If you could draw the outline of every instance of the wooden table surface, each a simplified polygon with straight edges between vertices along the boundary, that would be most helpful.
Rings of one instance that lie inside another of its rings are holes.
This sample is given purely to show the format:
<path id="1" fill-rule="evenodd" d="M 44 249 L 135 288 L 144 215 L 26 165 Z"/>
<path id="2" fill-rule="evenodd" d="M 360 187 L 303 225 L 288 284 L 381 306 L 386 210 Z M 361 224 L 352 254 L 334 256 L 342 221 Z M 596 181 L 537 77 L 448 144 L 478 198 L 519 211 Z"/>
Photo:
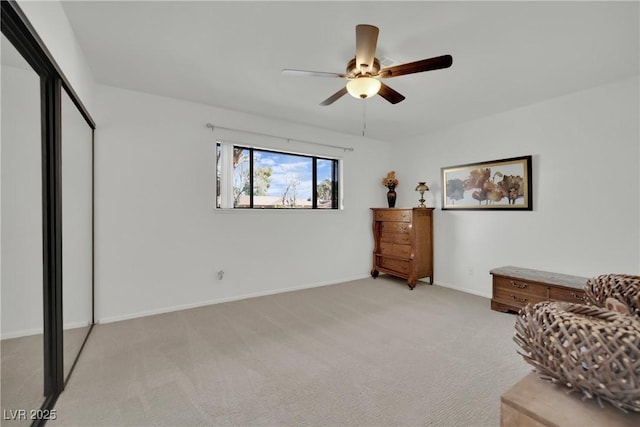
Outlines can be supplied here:
<path id="1" fill-rule="evenodd" d="M 619 426 L 640 427 L 640 413 L 636 412 L 625 413 L 605 401 L 602 408 L 595 399 L 588 399 L 582 400 L 582 393 L 578 391 L 567 393 L 568 388 L 545 381 L 539 378 L 537 374 L 532 372 L 525 377 L 502 395 L 501 426 L 560 426 L 605 426 L 610 427 Z"/>

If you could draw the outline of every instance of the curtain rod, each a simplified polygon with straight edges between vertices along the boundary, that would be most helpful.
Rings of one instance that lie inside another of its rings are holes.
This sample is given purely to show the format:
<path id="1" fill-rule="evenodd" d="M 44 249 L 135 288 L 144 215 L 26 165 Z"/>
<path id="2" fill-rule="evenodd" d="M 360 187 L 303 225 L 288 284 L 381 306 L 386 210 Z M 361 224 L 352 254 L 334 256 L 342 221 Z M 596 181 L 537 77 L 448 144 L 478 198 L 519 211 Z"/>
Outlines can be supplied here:
<path id="1" fill-rule="evenodd" d="M 287 142 L 294 141 L 310 144 L 323 146 L 332 148 L 341 149 L 345 151 L 349 151 L 353 152 L 355 148 L 327 144 L 316 142 L 297 139 L 287 138 L 275 135 L 268 134 L 259 132 L 233 128 L 218 126 L 211 123 L 207 123 L 206 127 L 211 129 L 213 133 L 214 129 L 220 129 L 240 132 L 257 135 L 286 140 Z"/>

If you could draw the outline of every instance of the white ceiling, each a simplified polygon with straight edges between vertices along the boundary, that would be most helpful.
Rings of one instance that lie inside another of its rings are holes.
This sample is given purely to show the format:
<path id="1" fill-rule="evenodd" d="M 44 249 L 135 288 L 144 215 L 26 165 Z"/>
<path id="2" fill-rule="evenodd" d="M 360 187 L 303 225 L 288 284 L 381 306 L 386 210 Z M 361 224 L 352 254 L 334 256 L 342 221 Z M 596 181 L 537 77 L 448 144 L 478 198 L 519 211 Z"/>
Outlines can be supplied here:
<path id="1" fill-rule="evenodd" d="M 340 2 L 278 2 L 164 1 L 160 2 L 66 1 L 63 5 L 97 82 L 310 125 L 356 135 L 362 134 L 364 116 L 368 137 L 392 141 L 639 74 L 639 2 L 436 2 L 432 1 Z M 281 76 L 282 68 L 343 72 L 348 61 L 354 56 L 355 24 L 373 24 L 380 28 L 377 55 L 403 63 L 446 54 L 453 55 L 453 66 L 446 69 L 388 79 L 384 82 L 406 96 L 406 100 L 393 106 L 378 96 L 362 102 L 347 95 L 326 108 L 318 104 L 346 83 L 341 79 Z"/>

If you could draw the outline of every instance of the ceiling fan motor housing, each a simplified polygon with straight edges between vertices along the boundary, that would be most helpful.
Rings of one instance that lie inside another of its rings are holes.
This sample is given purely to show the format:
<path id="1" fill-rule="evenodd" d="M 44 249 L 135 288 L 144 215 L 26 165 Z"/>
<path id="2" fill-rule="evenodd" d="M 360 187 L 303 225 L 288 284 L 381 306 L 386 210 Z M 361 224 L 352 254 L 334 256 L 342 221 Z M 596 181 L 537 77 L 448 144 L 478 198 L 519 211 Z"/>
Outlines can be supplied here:
<path id="1" fill-rule="evenodd" d="M 381 68 L 379 59 L 375 57 L 372 65 L 366 64 L 367 68 L 366 70 L 360 70 L 356 62 L 356 58 L 355 57 L 349 61 L 346 68 L 346 72 L 349 76 L 356 77 L 360 75 L 367 76 L 376 76 L 379 72 Z"/>

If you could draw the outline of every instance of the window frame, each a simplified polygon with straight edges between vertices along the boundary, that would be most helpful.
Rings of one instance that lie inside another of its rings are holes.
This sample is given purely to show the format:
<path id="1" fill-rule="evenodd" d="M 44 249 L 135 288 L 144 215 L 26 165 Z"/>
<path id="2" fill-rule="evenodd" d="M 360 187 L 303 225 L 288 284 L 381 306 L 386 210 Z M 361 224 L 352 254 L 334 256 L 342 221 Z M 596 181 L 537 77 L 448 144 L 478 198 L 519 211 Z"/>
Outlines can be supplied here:
<path id="1" fill-rule="evenodd" d="M 269 148 L 218 139 L 216 143 L 216 155 L 215 174 L 216 184 L 214 188 L 214 209 L 218 211 L 306 211 L 323 211 L 334 212 L 343 210 L 342 201 L 342 164 L 343 160 L 341 157 L 289 151 L 275 148 Z M 255 151 L 311 159 L 311 169 L 312 187 L 311 207 L 261 206 L 254 206 L 254 155 Z M 247 150 L 249 159 L 249 206 L 235 206 L 233 191 L 233 149 Z M 330 207 L 324 208 L 318 206 L 318 160 L 331 162 L 332 198 Z"/>

